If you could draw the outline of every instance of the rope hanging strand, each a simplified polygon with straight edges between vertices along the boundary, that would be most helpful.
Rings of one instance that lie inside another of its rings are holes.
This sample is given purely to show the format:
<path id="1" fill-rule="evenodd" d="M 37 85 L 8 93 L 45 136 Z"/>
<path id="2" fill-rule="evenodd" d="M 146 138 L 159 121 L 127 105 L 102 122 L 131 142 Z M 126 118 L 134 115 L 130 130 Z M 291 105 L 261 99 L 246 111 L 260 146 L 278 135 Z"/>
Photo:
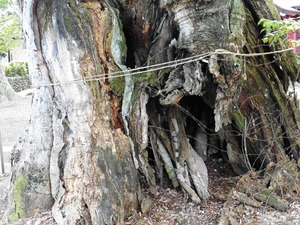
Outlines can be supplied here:
<path id="1" fill-rule="evenodd" d="M 218 49 L 213 52 L 209 52 L 185 58 L 167 62 L 145 66 L 127 70 L 108 73 L 98 74 L 85 78 L 72 80 L 65 82 L 61 82 L 44 84 L 33 86 L 33 88 L 48 87 L 59 85 L 74 84 L 90 81 L 97 81 L 122 77 L 138 75 L 144 73 L 157 71 L 163 69 L 174 67 L 202 60 L 212 55 L 231 55 L 245 57 L 255 57 L 265 55 L 288 52 L 289 51 L 293 51 L 293 48 L 284 49 L 276 51 L 260 53 L 251 53 L 247 54 L 239 53 L 232 52 L 224 49 Z"/>
<path id="2" fill-rule="evenodd" d="M 88 81 L 96 81 L 100 80 L 111 79 L 120 77 L 131 76 L 149 72 L 151 72 L 167 68 L 174 67 L 201 60 L 211 55 L 207 52 L 206 54 L 198 55 L 182 59 L 152 65 L 148 66 L 135 68 L 133 69 L 115 72 L 100 74 L 81 79 L 78 79 L 65 82 L 61 82 L 45 84 L 34 86 L 33 88 L 52 86 L 64 84 L 74 84 L 83 82 Z"/>

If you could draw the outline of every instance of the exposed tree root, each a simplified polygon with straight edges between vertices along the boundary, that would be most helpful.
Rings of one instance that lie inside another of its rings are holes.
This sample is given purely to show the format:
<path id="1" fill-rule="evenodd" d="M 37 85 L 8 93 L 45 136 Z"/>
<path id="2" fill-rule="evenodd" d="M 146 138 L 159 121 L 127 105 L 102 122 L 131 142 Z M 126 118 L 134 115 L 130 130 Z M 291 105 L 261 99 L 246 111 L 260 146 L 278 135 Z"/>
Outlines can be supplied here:
<path id="1" fill-rule="evenodd" d="M 241 177 L 237 183 L 236 187 L 231 192 L 228 196 L 226 203 L 224 205 L 224 210 L 219 223 L 220 225 L 229 224 L 239 224 L 237 222 L 243 214 L 245 206 L 250 207 L 259 208 L 265 206 L 270 206 L 276 210 L 284 212 L 289 209 L 289 201 L 299 198 L 299 176 L 296 162 L 285 157 L 278 162 L 278 163 L 269 165 L 266 170 L 257 172 L 251 171 Z"/>

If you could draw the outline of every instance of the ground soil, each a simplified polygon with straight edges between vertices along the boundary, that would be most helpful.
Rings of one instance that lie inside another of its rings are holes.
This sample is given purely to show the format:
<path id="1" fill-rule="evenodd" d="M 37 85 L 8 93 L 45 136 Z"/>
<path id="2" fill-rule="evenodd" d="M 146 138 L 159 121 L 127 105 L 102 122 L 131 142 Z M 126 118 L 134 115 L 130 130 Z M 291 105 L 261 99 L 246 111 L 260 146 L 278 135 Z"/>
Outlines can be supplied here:
<path id="1" fill-rule="evenodd" d="M 151 195 L 146 184 L 142 182 L 142 191 L 144 198 L 150 201 L 149 208 L 144 212 L 134 212 L 128 219 L 125 224 L 140 225 L 148 224 L 159 225 L 202 225 L 225 224 L 220 222 L 220 218 L 224 212 L 224 208 L 227 207 L 228 194 L 233 190 L 240 178 L 234 175 L 229 164 L 219 159 L 211 159 L 206 162 L 209 174 L 209 188 L 210 198 L 207 202 L 197 205 L 188 200 L 182 191 L 173 189 L 168 183 L 160 185 L 155 196 Z M 299 199 L 292 199 L 292 201 L 287 202 L 289 209 L 283 213 L 267 205 L 262 204 L 258 207 L 254 207 L 234 201 L 230 207 L 242 209 L 239 221 L 232 221 L 226 224 L 256 224 L 269 225 L 284 224 L 289 225 L 296 224 L 300 224 L 300 204 Z M 3 145 L 14 145 L 25 127 L 29 117 L 31 96 L 27 96 L 15 102 L 8 102 L 0 104 L 0 126 L 2 133 L 2 139 Z M 5 223 L 0 220 L 0 224 L 10 224 L 19 225 L 24 224 L 47 225 L 52 225 L 56 224 L 53 219 L 50 211 L 46 212 L 41 212 L 29 218 L 25 218 L 13 223 Z M 6 208 L 7 202 L 8 186 L 10 178 L 9 174 L 4 175 L 0 175 L 0 219 Z"/>
<path id="2" fill-rule="evenodd" d="M 131 216 L 126 224 L 142 225 L 146 224 L 157 225 L 247 225 L 300 225 L 300 205 L 299 198 L 290 199 L 287 203 L 289 207 L 287 211 L 282 212 L 262 203 L 257 207 L 253 207 L 243 203 L 229 199 L 229 195 L 241 178 L 240 176 L 235 176 L 229 164 L 221 160 L 207 160 L 206 164 L 208 168 L 209 176 L 209 186 L 210 200 L 199 205 L 193 203 L 188 199 L 186 199 L 183 193 L 167 187 L 159 187 L 157 196 L 151 196 L 146 187 L 143 191 L 145 197 L 150 196 L 154 199 L 152 205 L 148 211 L 144 213 L 139 212 Z M 232 212 L 241 210 L 237 220 L 225 221 L 220 221 L 228 212 L 229 207 Z"/>

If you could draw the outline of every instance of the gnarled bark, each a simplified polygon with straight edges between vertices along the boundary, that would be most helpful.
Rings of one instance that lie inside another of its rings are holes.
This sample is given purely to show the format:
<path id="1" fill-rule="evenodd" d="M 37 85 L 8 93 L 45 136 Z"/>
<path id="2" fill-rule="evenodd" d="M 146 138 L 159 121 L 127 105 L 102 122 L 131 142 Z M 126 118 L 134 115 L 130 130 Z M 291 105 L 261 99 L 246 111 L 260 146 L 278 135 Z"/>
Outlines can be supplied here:
<path id="1" fill-rule="evenodd" d="M 137 83 L 144 83 L 136 86 L 136 94 L 149 95 L 149 100 L 140 98 L 136 101 L 143 103 L 134 104 L 134 110 L 131 119 L 131 136 L 136 143 L 143 140 L 137 147 L 135 154 L 142 165 L 142 171 L 149 168 L 145 174 L 150 186 L 154 186 L 153 170 L 147 160 L 152 150 L 155 162 L 160 154 L 168 176 L 175 187 L 178 183 L 196 203 L 207 199 L 207 180 L 203 162 L 196 160 L 200 157 L 205 160 L 211 154 L 219 150 L 225 159 L 229 161 L 236 174 L 242 174 L 254 168 L 261 169 L 271 162 L 281 160 L 282 156 L 289 154 L 298 159 L 299 137 L 298 119 L 299 113 L 294 102 L 287 99 L 286 95 L 289 77 L 295 81 L 298 68 L 295 62 L 295 57 L 292 52 L 264 55 L 250 55 L 254 53 L 277 50 L 266 46 L 261 41 L 262 35 L 257 25 L 260 18 L 279 19 L 277 11 L 271 1 L 262 2 L 233 0 L 224 2 L 212 1 L 161 1 L 157 7 L 153 3 L 154 14 L 146 14 L 144 10 L 150 4 L 146 1 L 138 5 L 131 3 L 136 10 L 133 18 L 125 6 L 124 27 L 135 27 L 130 30 L 124 29 L 131 44 L 143 41 L 144 45 L 133 45 L 131 55 L 137 65 L 158 63 L 198 55 L 198 60 L 180 65 L 153 72 L 149 72 L 134 78 Z M 150 134 L 151 142 L 147 142 L 146 131 Z M 194 178 L 194 172 L 200 172 L 200 176 Z M 146 101 L 149 106 L 145 114 Z M 153 131 L 156 135 L 153 142 Z M 139 123 L 140 119 L 146 123 Z M 199 183 L 203 184 L 197 189 Z M 288 56 L 292 61 L 287 61 Z"/>
<path id="2" fill-rule="evenodd" d="M 36 90 L 33 101 L 33 110 L 27 132 L 15 149 L 13 160 L 12 193 L 13 209 L 8 213 L 11 220 L 31 213 L 35 210 L 51 208 L 55 219 L 59 224 L 111 224 L 122 221 L 130 212 L 137 209 L 137 196 L 138 190 L 137 169 L 144 174 L 152 192 L 156 193 L 156 184 L 159 179 L 168 178 L 174 187 L 180 187 L 193 201 L 200 203 L 208 199 L 208 177 L 204 160 L 212 154 L 219 153 L 230 163 L 237 174 L 242 174 L 254 168 L 260 169 L 272 162 L 278 162 L 287 154 L 292 158 L 298 159 L 299 141 L 299 113 L 294 102 L 286 97 L 289 80 L 296 81 L 297 73 L 296 57 L 291 52 L 256 56 L 236 54 L 262 52 L 276 50 L 262 44 L 261 35 L 257 23 L 260 18 L 277 19 L 278 15 L 272 1 L 240 0 L 218 1 L 214 0 L 200 1 L 189 0 L 177 1 L 66 1 L 50 0 L 46 1 L 24 0 L 23 8 L 25 29 L 31 54 L 30 70 Z M 166 62 L 176 60 L 172 65 L 156 70 L 143 70 L 137 75 L 126 73 L 126 78 L 116 77 L 111 73 L 137 67 Z M 175 64 L 178 60 L 196 55 L 188 62 Z M 25 202 L 29 203 L 30 207 L 25 207 Z M 243 194 L 237 194 L 244 200 Z"/>
<path id="3" fill-rule="evenodd" d="M 112 83 L 107 78 L 89 82 L 83 82 L 82 78 L 92 77 L 100 73 L 105 73 L 117 70 L 122 70 L 126 49 L 124 41 L 121 37 L 122 32 L 117 9 L 107 3 L 67 1 L 23 1 L 24 26 L 31 58 L 30 63 L 30 71 L 36 91 L 33 97 L 33 108 L 29 125 L 25 134 L 14 150 L 12 180 L 12 208 L 7 214 L 8 220 L 14 220 L 33 213 L 37 210 L 52 209 L 53 216 L 58 224 L 111 224 L 123 221 L 125 217 L 137 209 L 137 195 L 138 191 L 137 174 L 131 159 L 129 138 L 121 131 L 117 108 L 120 100 L 112 88 Z"/>

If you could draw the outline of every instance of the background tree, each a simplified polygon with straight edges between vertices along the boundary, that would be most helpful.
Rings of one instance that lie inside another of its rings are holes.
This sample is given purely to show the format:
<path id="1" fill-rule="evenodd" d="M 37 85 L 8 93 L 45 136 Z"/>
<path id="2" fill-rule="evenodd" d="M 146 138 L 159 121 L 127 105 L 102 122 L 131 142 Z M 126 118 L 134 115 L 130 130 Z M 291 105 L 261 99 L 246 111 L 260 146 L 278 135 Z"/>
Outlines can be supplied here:
<path id="1" fill-rule="evenodd" d="M 22 30 L 21 25 L 18 18 L 14 12 L 12 12 L 13 7 L 12 6 L 12 1 L 8 0 L 0 0 L 0 59 L 6 55 L 8 51 L 17 46 L 20 45 L 22 37 Z M 5 76 L 3 65 L 0 65 L 0 102 L 9 100 L 9 101 L 17 99 L 19 97 L 12 88 L 8 82 L 7 78 Z"/>
<path id="2" fill-rule="evenodd" d="M 14 5 L 12 0 L 1 0 L 0 3 L 0 52 L 1 56 L 5 55 L 8 51 L 15 47 L 20 45 L 23 38 L 22 30 L 22 26 L 18 17 L 16 13 L 16 6 Z"/>
<path id="3" fill-rule="evenodd" d="M 58 224 L 111 224 L 123 221 L 125 217 L 138 208 L 138 190 L 137 169 L 145 176 L 152 193 L 156 193 L 156 182 L 160 179 L 169 179 L 174 187 L 179 187 L 194 201 L 198 203 L 209 198 L 207 187 L 208 179 L 204 159 L 214 152 L 222 154 L 229 162 L 237 174 L 242 174 L 254 168 L 261 169 L 272 162 L 277 163 L 288 155 L 298 160 L 299 142 L 299 113 L 294 101 L 286 97 L 289 81 L 296 82 L 298 67 L 293 52 L 257 54 L 282 49 L 281 45 L 270 48 L 261 42 L 262 35 L 257 24 L 261 18 L 280 19 L 272 1 L 243 0 L 216 1 L 212 0 L 202 1 L 99 1 L 47 1 L 25 0 L 19 2 L 23 11 L 24 25 L 30 57 L 30 70 L 36 90 L 33 99 L 33 106 L 30 124 L 19 144 L 14 150 L 11 195 L 11 208 L 6 215 L 11 220 L 33 213 L 37 209 L 52 209 L 53 216 Z M 171 63 L 151 67 L 164 62 Z M 126 71 L 137 66 L 136 70 Z M 142 66 L 149 66 L 143 69 L 138 69 Z"/>

